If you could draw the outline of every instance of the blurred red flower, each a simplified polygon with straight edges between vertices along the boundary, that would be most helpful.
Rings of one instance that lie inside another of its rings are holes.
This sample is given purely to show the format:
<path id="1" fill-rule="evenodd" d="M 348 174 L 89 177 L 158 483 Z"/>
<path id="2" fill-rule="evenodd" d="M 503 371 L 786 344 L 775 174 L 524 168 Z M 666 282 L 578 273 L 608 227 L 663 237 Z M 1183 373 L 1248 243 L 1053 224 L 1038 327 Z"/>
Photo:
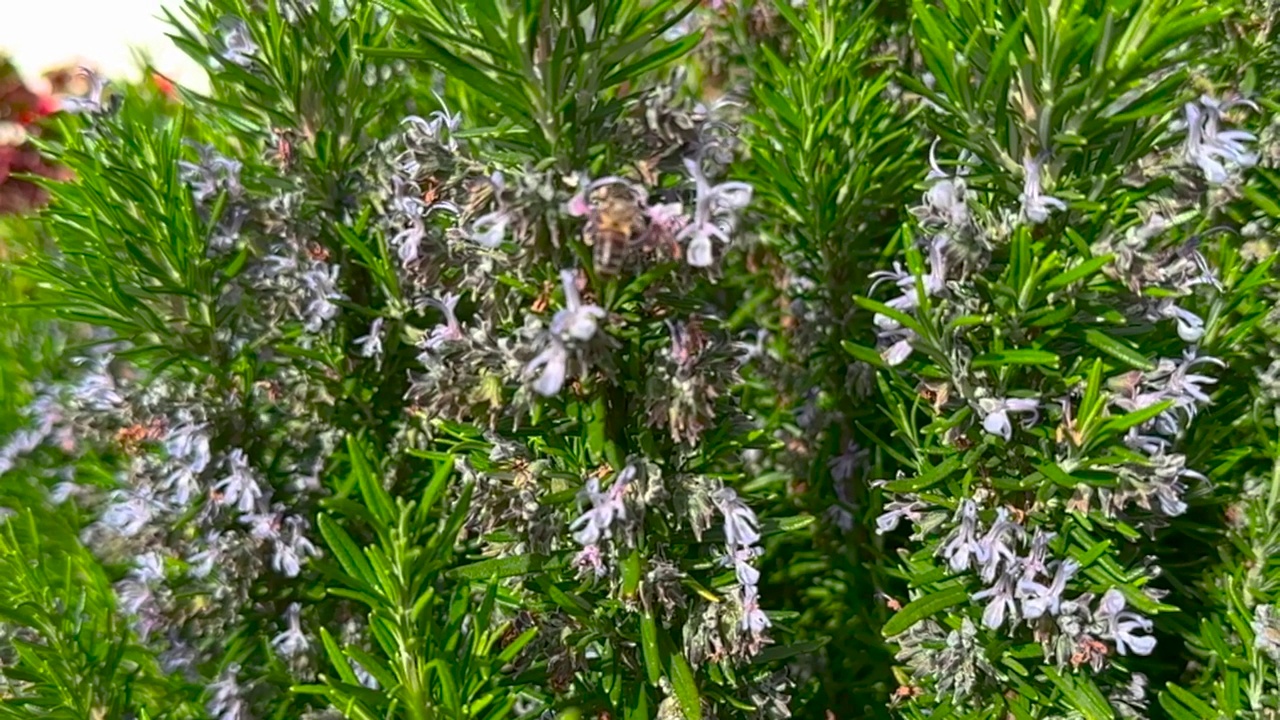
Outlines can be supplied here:
<path id="1" fill-rule="evenodd" d="M 39 131 L 38 123 L 41 119 L 57 111 L 60 104 L 55 97 L 36 93 L 27 88 L 14 66 L 6 59 L 0 58 L 0 215 L 29 211 L 43 204 L 48 199 L 44 190 L 34 183 L 13 175 L 29 174 L 58 179 L 68 179 L 67 171 L 47 162 L 28 140 Z"/>

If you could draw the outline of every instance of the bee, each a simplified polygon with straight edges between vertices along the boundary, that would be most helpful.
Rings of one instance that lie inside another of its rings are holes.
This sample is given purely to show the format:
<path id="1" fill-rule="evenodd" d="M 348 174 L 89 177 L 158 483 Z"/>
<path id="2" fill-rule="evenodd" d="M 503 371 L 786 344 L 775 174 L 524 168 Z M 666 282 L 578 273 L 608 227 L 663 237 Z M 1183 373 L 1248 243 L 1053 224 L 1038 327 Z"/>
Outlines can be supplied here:
<path id="1" fill-rule="evenodd" d="M 597 191 L 583 235 L 584 242 L 593 249 L 594 266 L 597 273 L 604 275 L 616 275 L 646 232 L 647 226 L 640 200 L 632 189 L 624 185 L 617 184 L 603 187 Z"/>

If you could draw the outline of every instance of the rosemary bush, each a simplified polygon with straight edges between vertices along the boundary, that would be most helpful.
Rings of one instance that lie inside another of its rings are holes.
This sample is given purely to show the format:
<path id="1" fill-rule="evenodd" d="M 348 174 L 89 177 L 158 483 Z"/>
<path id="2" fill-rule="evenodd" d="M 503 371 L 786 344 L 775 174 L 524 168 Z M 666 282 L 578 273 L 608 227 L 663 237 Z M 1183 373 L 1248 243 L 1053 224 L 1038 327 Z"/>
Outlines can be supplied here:
<path id="1" fill-rule="evenodd" d="M 0 380 L 0 716 L 20 718 L 739 718 L 1273 718 L 1280 712 L 1280 436 L 1280 324 L 1273 238 L 1280 188 L 1274 9 L 1248 0 L 955 0 L 702 3 L 691 0 L 191 0 L 172 21 L 173 40 L 210 72 L 210 93 L 115 85 L 93 74 L 29 140 L 64 176 L 19 178 L 48 192 L 43 211 L 5 221 Z"/>

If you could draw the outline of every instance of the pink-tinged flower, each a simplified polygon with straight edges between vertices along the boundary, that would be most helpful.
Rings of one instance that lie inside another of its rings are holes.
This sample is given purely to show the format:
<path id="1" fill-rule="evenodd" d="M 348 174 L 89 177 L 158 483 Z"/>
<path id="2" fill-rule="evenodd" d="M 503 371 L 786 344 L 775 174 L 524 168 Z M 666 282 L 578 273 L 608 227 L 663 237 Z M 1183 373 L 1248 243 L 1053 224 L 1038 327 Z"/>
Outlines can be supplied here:
<path id="1" fill-rule="evenodd" d="M 761 635 L 771 626 L 771 622 L 759 604 L 758 590 L 755 586 L 745 585 L 739 588 L 739 601 L 742 611 L 742 618 L 740 622 L 741 629 L 755 635 Z"/>
<path id="2" fill-rule="evenodd" d="M 580 493 L 580 498 L 592 505 L 583 514 L 573 521 L 569 527 L 576 542 L 584 546 L 596 545 L 603 539 L 612 538 L 613 528 L 615 523 L 626 519 L 627 515 L 623 498 L 627 487 L 637 474 L 634 466 L 629 466 L 621 472 L 607 491 L 600 492 L 598 478 L 591 478 Z"/>
<path id="3" fill-rule="evenodd" d="M 428 304 L 440 310 L 444 316 L 444 322 L 435 326 L 431 331 L 423 346 L 435 352 L 448 343 L 462 340 L 465 336 L 455 312 L 457 304 L 461 296 L 454 293 L 445 293 L 444 298 L 427 300 Z"/>

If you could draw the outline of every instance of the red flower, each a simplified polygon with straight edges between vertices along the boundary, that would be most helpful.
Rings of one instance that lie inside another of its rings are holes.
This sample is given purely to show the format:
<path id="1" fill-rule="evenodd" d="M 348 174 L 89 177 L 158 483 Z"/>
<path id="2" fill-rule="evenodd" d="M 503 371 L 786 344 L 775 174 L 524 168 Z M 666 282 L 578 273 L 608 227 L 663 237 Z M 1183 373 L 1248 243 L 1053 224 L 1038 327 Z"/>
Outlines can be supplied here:
<path id="1" fill-rule="evenodd" d="M 158 72 L 153 71 L 150 76 L 153 83 L 160 92 L 170 99 L 177 99 L 176 87 L 173 81 Z"/>

